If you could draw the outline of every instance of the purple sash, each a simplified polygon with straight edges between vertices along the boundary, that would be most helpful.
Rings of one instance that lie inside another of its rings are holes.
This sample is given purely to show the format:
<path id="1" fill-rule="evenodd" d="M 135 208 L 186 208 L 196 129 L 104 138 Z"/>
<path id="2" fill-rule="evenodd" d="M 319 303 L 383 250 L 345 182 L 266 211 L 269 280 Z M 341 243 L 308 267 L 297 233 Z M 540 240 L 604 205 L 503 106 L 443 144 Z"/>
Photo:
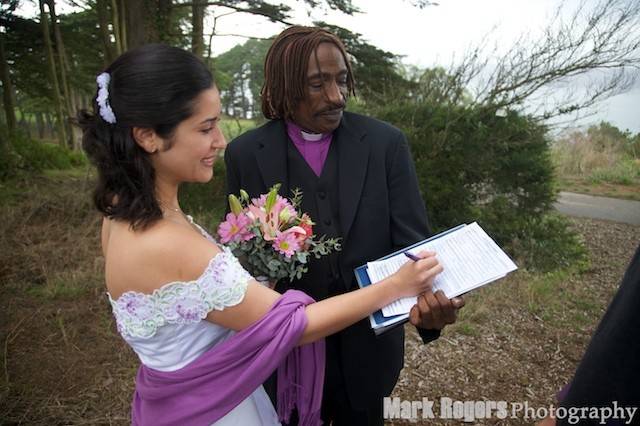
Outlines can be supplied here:
<path id="1" fill-rule="evenodd" d="M 324 340 L 302 346 L 296 346 L 307 324 L 305 306 L 315 301 L 301 291 L 289 290 L 280 297 L 266 315 L 255 323 L 212 348 L 190 364 L 176 371 L 162 372 L 141 365 L 138 371 L 132 409 L 132 424 L 137 426 L 154 425 L 209 425 L 223 417 L 250 395 L 278 368 L 278 417 L 287 423 L 292 410 L 296 405 L 301 425 L 312 426 L 320 424 L 320 409 L 324 376 L 325 356 Z"/>

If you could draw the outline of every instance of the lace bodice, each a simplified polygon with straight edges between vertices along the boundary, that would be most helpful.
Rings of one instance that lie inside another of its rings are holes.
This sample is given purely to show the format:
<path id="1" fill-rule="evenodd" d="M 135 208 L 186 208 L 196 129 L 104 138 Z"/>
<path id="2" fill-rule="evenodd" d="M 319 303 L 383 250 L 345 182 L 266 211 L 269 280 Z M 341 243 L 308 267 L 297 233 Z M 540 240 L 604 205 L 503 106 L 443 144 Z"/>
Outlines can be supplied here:
<path id="1" fill-rule="evenodd" d="M 174 282 L 163 285 L 151 294 L 145 294 L 133 291 L 126 291 L 115 301 L 109 296 L 120 334 L 124 337 L 148 338 L 153 336 L 160 327 L 166 324 L 187 324 L 200 322 L 212 310 L 220 310 L 238 304 L 243 298 L 248 282 L 253 277 L 244 270 L 228 248 L 224 247 L 222 252 L 213 257 L 200 277 L 190 282 Z"/>
<path id="2" fill-rule="evenodd" d="M 107 293 L 116 320 L 118 331 L 123 337 L 148 338 L 152 337 L 160 327 L 166 324 L 193 324 L 203 320 L 211 310 L 220 310 L 240 303 L 245 293 L 248 281 L 252 278 L 242 267 L 227 247 L 221 246 L 222 252 L 213 257 L 200 277 L 193 281 L 185 282 L 179 281 L 168 283 L 148 294 L 128 290 L 115 300 Z M 189 222 L 208 240 L 217 245 L 215 239 L 199 225 L 193 221 L 192 215 L 185 215 Z"/>

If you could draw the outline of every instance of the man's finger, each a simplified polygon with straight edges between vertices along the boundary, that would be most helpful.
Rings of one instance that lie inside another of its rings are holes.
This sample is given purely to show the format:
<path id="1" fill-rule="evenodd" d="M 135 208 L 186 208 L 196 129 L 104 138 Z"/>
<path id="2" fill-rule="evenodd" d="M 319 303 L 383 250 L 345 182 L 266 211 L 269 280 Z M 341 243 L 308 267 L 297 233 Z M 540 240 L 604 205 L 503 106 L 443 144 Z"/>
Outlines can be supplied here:
<path id="1" fill-rule="evenodd" d="M 416 326 L 417 327 L 421 325 L 421 321 L 420 312 L 418 308 L 418 305 L 414 305 L 411 309 L 410 312 L 409 319 L 412 325 Z"/>
<path id="2" fill-rule="evenodd" d="M 459 309 L 465 306 L 465 300 L 462 296 L 458 296 L 451 299 L 452 304 L 455 309 Z"/>
<path id="3" fill-rule="evenodd" d="M 426 300 L 424 297 L 424 294 L 418 296 L 417 307 L 419 318 L 419 322 L 423 328 L 432 328 L 434 323 L 433 313 Z"/>
<path id="4" fill-rule="evenodd" d="M 454 323 L 456 318 L 455 315 L 455 310 L 451 302 L 441 290 L 439 290 L 434 294 L 439 303 L 442 308 L 443 318 L 446 324 L 450 324 Z"/>
<path id="5" fill-rule="evenodd" d="M 442 328 L 443 322 L 443 314 L 442 309 L 435 295 L 431 292 L 426 292 L 422 294 L 424 298 L 429 307 L 429 310 L 434 322 L 434 327 L 439 329 Z"/>

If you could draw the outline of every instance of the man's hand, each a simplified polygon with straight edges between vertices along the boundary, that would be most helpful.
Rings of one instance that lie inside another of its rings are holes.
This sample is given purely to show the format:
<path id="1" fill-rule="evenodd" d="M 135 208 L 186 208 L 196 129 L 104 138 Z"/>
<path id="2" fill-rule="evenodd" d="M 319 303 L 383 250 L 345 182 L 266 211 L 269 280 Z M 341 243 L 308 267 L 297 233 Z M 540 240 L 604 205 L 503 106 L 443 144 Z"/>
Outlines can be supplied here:
<path id="1" fill-rule="evenodd" d="M 465 305 L 465 300 L 461 297 L 455 297 L 449 300 L 440 289 L 436 293 L 426 292 L 418 296 L 417 300 L 417 304 L 413 306 L 410 312 L 410 321 L 414 326 L 425 329 L 434 329 L 441 330 L 448 324 L 452 324 L 456 321 L 457 311 Z"/>

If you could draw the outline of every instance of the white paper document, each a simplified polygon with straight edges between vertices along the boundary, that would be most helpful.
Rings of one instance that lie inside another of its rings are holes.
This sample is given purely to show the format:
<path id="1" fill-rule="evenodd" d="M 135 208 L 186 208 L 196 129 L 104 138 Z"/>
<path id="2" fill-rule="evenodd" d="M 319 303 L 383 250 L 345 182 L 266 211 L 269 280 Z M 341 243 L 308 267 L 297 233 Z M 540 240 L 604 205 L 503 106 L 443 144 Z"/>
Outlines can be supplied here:
<path id="1" fill-rule="evenodd" d="M 415 247 L 408 251 L 412 254 L 416 254 L 423 250 L 434 251 L 438 260 L 443 267 L 443 272 L 436 277 L 433 287 L 433 291 L 442 290 L 448 298 L 455 297 L 496 280 L 517 269 L 515 264 L 478 224 L 474 222 L 448 234 Z M 400 253 L 392 257 L 382 260 L 367 263 L 367 271 L 372 283 L 378 282 L 397 271 L 406 261 L 414 261 Z M 408 297 L 396 301 L 381 310 L 385 317 L 408 313 L 416 301 L 416 297 Z"/>

